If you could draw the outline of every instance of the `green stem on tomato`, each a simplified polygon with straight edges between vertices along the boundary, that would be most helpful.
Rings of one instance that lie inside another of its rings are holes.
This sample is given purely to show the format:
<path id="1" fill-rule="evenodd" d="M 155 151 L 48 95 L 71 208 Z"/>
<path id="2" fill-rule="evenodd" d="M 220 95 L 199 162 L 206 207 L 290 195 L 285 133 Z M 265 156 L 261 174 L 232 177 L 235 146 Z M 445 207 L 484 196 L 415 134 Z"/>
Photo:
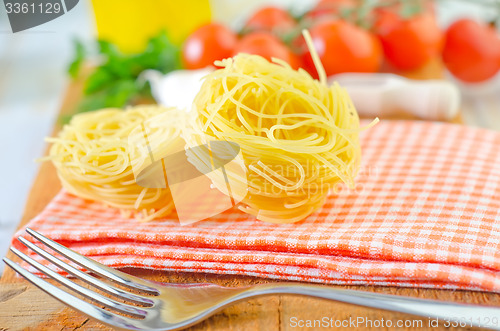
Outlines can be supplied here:
<path id="1" fill-rule="evenodd" d="M 340 18 L 347 20 L 365 29 L 371 29 L 374 23 L 373 18 L 370 14 L 378 8 L 383 8 L 390 7 L 401 4 L 402 6 L 399 13 L 405 20 L 419 14 L 423 11 L 423 7 L 422 0 L 362 0 L 360 5 L 356 8 L 348 7 L 340 7 Z"/>
<path id="2" fill-rule="evenodd" d="M 500 0 L 475 0 L 474 2 L 479 5 L 482 6 L 493 7 L 493 8 L 496 12 L 496 16 L 492 22 L 497 28 L 500 27 Z M 438 0 L 436 1 L 444 3 L 446 2 L 451 3 L 452 1 L 455 2 L 471 3 L 471 1 L 469 0 Z"/>

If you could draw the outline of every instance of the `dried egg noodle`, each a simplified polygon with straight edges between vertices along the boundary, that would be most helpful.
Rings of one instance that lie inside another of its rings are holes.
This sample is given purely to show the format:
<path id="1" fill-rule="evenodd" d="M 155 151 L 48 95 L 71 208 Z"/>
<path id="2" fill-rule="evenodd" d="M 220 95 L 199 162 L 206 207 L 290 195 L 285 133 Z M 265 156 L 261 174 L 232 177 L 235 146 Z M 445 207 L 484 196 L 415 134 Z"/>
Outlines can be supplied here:
<path id="1" fill-rule="evenodd" d="M 140 125 L 148 125 L 148 120 L 164 113 L 173 119 L 181 115 L 176 109 L 168 109 L 156 106 L 138 106 L 126 110 L 116 109 L 106 109 L 75 115 L 69 124 L 64 127 L 57 137 L 47 139 L 52 143 L 49 158 L 54 164 L 63 187 L 71 193 L 83 198 L 102 202 L 106 204 L 120 209 L 125 212 L 126 216 L 134 216 L 139 219 L 145 221 L 170 214 L 174 207 L 169 190 L 164 188 L 147 188 L 139 186 L 136 182 L 132 167 L 134 163 L 142 162 L 140 155 L 131 150 L 128 141 L 129 134 Z M 171 123 L 177 125 L 155 125 L 148 127 L 149 136 L 167 143 L 152 143 L 154 155 L 167 155 L 168 142 L 178 137 L 182 129 L 178 121 L 172 120 Z"/>
<path id="2" fill-rule="evenodd" d="M 322 206 L 330 189 L 341 182 L 353 187 L 360 160 L 359 129 L 359 117 L 346 91 L 336 83 L 331 86 L 326 85 L 323 72 L 319 69 L 322 82 L 315 80 L 304 70 L 295 71 L 285 62 L 273 58 L 273 63 L 257 55 L 241 54 L 215 63 L 220 68 L 207 76 L 194 102 L 197 118 L 194 126 L 199 138 L 205 134 L 211 139 L 235 142 L 240 145 L 248 175 L 248 193 L 239 208 L 263 221 L 279 223 L 288 223 L 302 220 Z M 229 180 L 233 186 L 240 179 L 228 172 Z M 218 187 L 224 187 L 222 183 L 214 184 Z M 205 143 L 198 139 L 197 144 Z"/>

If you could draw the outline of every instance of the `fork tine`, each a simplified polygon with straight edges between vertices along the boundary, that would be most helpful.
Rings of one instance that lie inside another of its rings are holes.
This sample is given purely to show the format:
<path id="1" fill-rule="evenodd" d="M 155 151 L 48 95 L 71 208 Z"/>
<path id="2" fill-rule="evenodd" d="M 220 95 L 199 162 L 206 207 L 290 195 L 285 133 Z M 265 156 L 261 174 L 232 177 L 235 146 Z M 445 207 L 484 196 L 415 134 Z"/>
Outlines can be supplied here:
<path id="1" fill-rule="evenodd" d="M 3 260 L 6 264 L 34 285 L 56 299 L 78 311 L 97 320 L 112 326 L 139 330 L 140 329 L 135 321 L 126 317 L 115 314 L 109 311 L 104 310 L 76 297 L 69 293 L 42 279 L 23 268 L 4 256 Z"/>
<path id="2" fill-rule="evenodd" d="M 127 292 L 109 285 L 106 283 L 62 261 L 41 248 L 22 237 L 17 239 L 26 246 L 57 266 L 72 275 L 104 291 L 117 297 L 141 304 L 151 307 L 155 303 L 151 299 Z"/>
<path id="3" fill-rule="evenodd" d="M 94 300 L 107 307 L 118 310 L 123 313 L 131 314 L 138 317 L 144 317 L 147 315 L 147 311 L 127 304 L 121 303 L 101 295 L 71 281 L 39 263 L 20 251 L 13 247 L 9 247 L 11 251 L 23 260 L 51 278 L 71 289 L 90 299 Z"/>
<path id="4" fill-rule="evenodd" d="M 90 271 L 94 272 L 102 277 L 110 279 L 127 287 L 147 292 L 153 295 L 159 295 L 160 293 L 158 289 L 154 287 L 154 285 L 144 280 L 108 267 L 75 252 L 58 243 L 47 238 L 41 234 L 29 228 L 26 228 L 26 232 L 37 239 L 44 244 L 68 259 Z"/>

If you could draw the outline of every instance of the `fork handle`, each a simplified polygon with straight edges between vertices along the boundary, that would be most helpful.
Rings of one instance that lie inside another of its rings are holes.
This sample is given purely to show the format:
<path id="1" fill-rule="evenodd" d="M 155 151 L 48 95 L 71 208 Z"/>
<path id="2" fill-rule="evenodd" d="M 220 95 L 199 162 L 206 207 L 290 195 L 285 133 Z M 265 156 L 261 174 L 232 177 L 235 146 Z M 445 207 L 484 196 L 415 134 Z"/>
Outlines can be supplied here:
<path id="1" fill-rule="evenodd" d="M 321 286 L 302 284 L 304 285 L 282 283 L 284 284 L 266 284 L 258 285 L 246 292 L 250 296 L 273 294 L 294 294 L 327 299 L 362 306 L 409 314 L 436 319 L 447 322 L 461 322 L 466 324 L 466 326 L 485 327 L 493 330 L 500 330 L 500 308 L 496 307 L 454 303 L 393 295 L 382 294 L 370 292 L 330 288 Z"/>

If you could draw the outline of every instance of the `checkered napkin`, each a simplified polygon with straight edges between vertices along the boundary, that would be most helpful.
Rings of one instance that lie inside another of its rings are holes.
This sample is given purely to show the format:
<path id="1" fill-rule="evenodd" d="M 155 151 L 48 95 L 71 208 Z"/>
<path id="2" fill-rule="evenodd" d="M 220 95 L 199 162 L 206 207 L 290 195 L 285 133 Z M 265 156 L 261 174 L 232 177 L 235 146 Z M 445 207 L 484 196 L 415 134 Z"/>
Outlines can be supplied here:
<path id="1" fill-rule="evenodd" d="M 331 195 L 322 209 L 300 223 L 279 225 L 261 222 L 234 209 L 198 223 L 182 226 L 175 220 L 168 219 L 144 223 L 122 218 L 119 211 L 71 195 L 63 190 L 28 226 L 74 250 L 112 267 L 131 267 L 190 272 L 218 273 L 335 284 L 362 284 L 479 290 L 500 292 L 500 133 L 449 124 L 409 121 L 385 121 L 362 133 L 363 164 L 355 190 L 339 189 Z M 24 235 L 21 229 L 15 236 Z M 15 246 L 23 246 L 14 240 Z"/>

